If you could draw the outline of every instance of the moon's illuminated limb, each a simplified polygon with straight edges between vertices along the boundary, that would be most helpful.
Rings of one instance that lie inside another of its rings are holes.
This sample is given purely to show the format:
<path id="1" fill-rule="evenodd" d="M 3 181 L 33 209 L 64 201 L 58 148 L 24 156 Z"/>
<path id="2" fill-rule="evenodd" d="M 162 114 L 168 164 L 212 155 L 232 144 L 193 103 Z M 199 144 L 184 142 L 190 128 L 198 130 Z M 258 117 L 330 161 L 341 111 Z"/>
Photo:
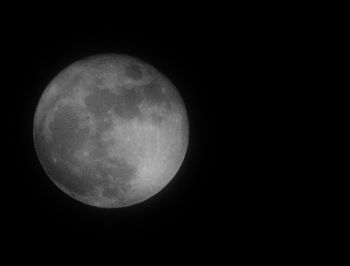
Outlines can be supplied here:
<path id="1" fill-rule="evenodd" d="M 188 143 L 188 121 L 184 104 L 175 87 L 168 80 L 152 67 L 134 58 L 114 55 L 103 55 L 84 59 L 73 64 L 59 74 L 47 87 L 37 107 L 34 124 L 34 139 L 38 155 L 45 170 L 53 181 L 65 192 L 78 200 L 88 204 L 100 207 L 120 207 L 132 205 L 145 200 L 160 191 L 176 174 L 184 158 Z"/>

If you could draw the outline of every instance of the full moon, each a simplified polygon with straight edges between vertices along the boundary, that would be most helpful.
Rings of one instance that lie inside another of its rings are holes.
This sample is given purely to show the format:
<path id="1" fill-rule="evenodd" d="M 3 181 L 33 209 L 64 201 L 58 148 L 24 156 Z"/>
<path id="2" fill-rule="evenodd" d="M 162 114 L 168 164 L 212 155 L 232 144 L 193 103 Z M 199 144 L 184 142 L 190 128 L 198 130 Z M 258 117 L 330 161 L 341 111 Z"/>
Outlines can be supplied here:
<path id="1" fill-rule="evenodd" d="M 136 58 L 124 55 L 107 54 L 93 56 L 79 60 L 61 71 L 48 85 L 41 96 L 35 112 L 33 130 L 35 149 L 44 170 L 57 187 L 71 197 L 85 204 L 102 208 L 117 208 L 130 206 L 145 201 L 159 192 L 171 181 L 178 171 L 184 159 L 188 144 L 189 132 L 188 118 L 183 100 L 173 83 L 152 66 Z"/>

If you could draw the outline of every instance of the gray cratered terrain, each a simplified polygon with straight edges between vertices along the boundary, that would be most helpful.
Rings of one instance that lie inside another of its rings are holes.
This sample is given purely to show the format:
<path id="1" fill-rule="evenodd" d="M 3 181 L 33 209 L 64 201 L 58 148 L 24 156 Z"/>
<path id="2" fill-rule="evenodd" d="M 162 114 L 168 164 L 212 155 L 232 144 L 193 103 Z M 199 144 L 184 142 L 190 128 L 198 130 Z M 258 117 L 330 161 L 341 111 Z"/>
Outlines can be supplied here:
<path id="1" fill-rule="evenodd" d="M 106 208 L 115 208 L 129 206 L 143 201 L 153 196 L 168 184 L 178 171 L 182 163 L 187 149 L 189 132 L 187 115 L 183 101 L 173 84 L 153 67 L 135 58 L 119 55 L 99 55 L 80 60 L 67 67 L 53 79 L 44 92 L 37 107 L 34 122 L 34 140 L 37 153 L 43 167 L 50 178 L 60 189 L 78 201 L 94 206 Z"/>

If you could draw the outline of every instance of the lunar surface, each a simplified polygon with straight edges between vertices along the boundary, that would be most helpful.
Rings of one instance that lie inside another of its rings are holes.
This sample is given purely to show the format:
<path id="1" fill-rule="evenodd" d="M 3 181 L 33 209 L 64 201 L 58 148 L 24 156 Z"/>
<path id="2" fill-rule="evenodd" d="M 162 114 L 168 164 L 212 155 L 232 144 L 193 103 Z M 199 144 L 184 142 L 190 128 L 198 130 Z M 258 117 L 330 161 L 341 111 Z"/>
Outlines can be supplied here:
<path id="1" fill-rule="evenodd" d="M 177 90 L 171 82 L 152 66 L 135 58 L 122 55 L 97 55 L 77 61 L 58 74 L 46 88 L 38 104 L 34 119 L 34 141 L 37 154 L 45 171 L 52 181 L 64 192 L 73 198 L 86 204 L 103 208 L 118 208 L 137 204 L 153 196 L 165 187 L 177 173 L 184 159 L 188 144 L 189 127 L 186 110 L 182 99 Z"/>

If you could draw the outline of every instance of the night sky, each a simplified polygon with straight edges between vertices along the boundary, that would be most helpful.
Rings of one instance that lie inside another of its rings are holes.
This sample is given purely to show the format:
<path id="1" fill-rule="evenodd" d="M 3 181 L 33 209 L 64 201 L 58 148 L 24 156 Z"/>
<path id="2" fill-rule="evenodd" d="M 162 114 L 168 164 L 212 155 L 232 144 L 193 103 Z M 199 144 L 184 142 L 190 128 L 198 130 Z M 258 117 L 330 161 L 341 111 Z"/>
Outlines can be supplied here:
<path id="1" fill-rule="evenodd" d="M 212 232 L 208 227 L 213 220 L 219 219 L 218 192 L 225 184 L 225 179 L 232 179 L 229 175 L 223 177 L 219 174 L 225 154 L 218 154 L 213 150 L 222 140 L 228 129 L 234 123 L 233 119 L 225 119 L 217 114 L 226 110 L 217 100 L 227 97 L 223 93 L 228 85 L 223 85 L 224 73 L 220 50 L 213 50 L 212 43 L 218 48 L 221 41 L 206 34 L 207 29 L 189 29 L 181 31 L 176 27 L 164 27 L 146 28 L 137 32 L 129 28 L 121 29 L 107 22 L 101 25 L 82 28 L 72 25 L 56 25 L 52 28 L 44 26 L 30 30 L 24 25 L 15 37 L 16 42 L 12 43 L 20 50 L 13 62 L 13 83 L 10 89 L 15 101 L 8 113 L 12 132 L 16 142 L 11 144 L 11 172 L 10 183 L 16 187 L 16 196 L 9 191 L 11 206 L 10 211 L 15 218 L 10 225 L 16 227 L 16 236 L 28 240 L 32 238 L 48 240 L 70 238 L 79 240 L 86 239 L 100 239 L 134 241 L 141 238 L 149 242 L 158 237 L 165 239 L 180 238 L 186 242 L 187 237 L 193 238 Z M 50 181 L 40 164 L 33 145 L 32 126 L 36 106 L 43 91 L 56 74 L 71 63 L 83 57 L 103 53 L 114 53 L 131 55 L 153 65 L 174 83 L 185 102 L 190 122 L 190 139 L 187 154 L 182 166 L 175 178 L 163 191 L 144 203 L 129 208 L 109 210 L 96 208 L 79 203 L 63 193 Z"/>
<path id="2" fill-rule="evenodd" d="M 100 14 L 96 16 L 85 14 L 78 16 L 61 13 L 57 16 L 43 12 L 36 15 L 20 16 L 8 24 L 4 21 L 2 58 L 5 71 L 1 73 L 6 86 L 2 86 L 2 113 L 3 155 L 2 164 L 5 169 L 2 173 L 3 217 L 5 236 L 9 249 L 18 249 L 18 242 L 28 247 L 38 245 L 55 250 L 59 247 L 76 248 L 86 246 L 103 250 L 102 245 L 112 248 L 145 246 L 149 248 L 157 246 L 165 250 L 176 250 L 177 254 L 183 252 L 205 252 L 216 249 L 229 251 L 251 245 L 251 239 L 262 245 L 266 230 L 269 206 L 262 203 L 271 200 L 269 194 L 264 194 L 262 190 L 273 183 L 263 183 L 263 178 L 271 172 L 261 174 L 265 166 L 258 158 L 266 158 L 268 143 L 264 141 L 268 123 L 263 98 L 268 97 L 261 91 L 274 85 L 267 81 L 268 61 L 271 46 L 267 45 L 268 33 L 259 27 L 258 21 L 252 21 L 240 16 L 213 11 L 208 7 L 207 13 L 196 9 L 182 13 L 161 12 L 156 16 L 140 16 L 115 13 L 115 17 Z M 35 152 L 33 138 L 33 122 L 36 106 L 43 91 L 57 73 L 75 61 L 87 56 L 104 53 L 126 54 L 140 59 L 152 65 L 172 81 L 183 98 L 189 117 L 190 134 L 188 150 L 181 168 L 173 180 L 158 194 L 145 202 L 131 207 L 119 209 L 101 209 L 82 204 L 66 195 L 55 186 L 45 173 Z"/>

